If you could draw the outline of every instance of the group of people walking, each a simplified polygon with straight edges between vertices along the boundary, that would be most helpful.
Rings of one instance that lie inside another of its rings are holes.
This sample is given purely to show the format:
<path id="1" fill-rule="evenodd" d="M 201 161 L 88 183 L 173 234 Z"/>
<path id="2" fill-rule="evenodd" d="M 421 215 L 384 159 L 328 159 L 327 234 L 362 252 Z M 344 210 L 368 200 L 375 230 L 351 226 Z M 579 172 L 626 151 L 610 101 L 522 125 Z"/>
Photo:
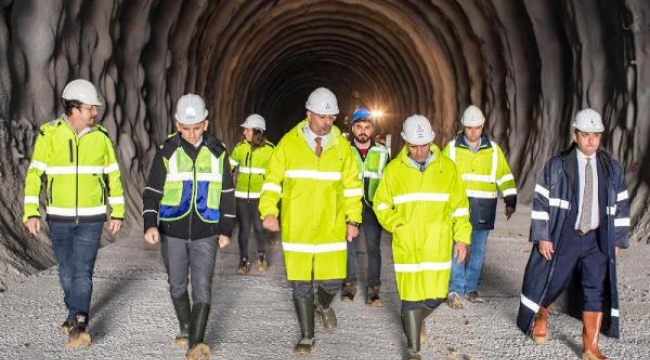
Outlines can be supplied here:
<path id="1" fill-rule="evenodd" d="M 186 359 L 209 359 L 210 347 L 203 341 L 211 306 L 212 280 L 217 250 L 229 245 L 237 220 L 240 258 L 236 274 L 250 273 L 249 238 L 252 227 L 257 241 L 256 272 L 268 271 L 267 232 L 280 232 L 288 282 L 291 288 L 301 336 L 294 348 L 295 355 L 309 355 L 315 347 L 314 318 L 317 312 L 326 331 L 335 331 L 338 325 L 332 302 L 340 291 L 342 301 L 354 301 L 358 289 L 356 260 L 361 228 L 367 249 L 366 305 L 380 308 L 381 262 L 380 241 L 382 228 L 392 234 L 392 251 L 398 294 L 401 301 L 401 320 L 407 344 L 405 359 L 420 359 L 420 346 L 426 338 L 425 319 L 443 302 L 455 309 L 462 309 L 464 300 L 478 304 L 485 301 L 478 291 L 489 231 L 495 226 L 498 191 L 503 195 L 506 220 L 516 211 L 517 186 L 501 148 L 484 134 L 485 117 L 478 107 L 470 105 L 461 116 L 462 131 L 441 150 L 433 143 L 435 134 L 427 117 L 413 114 L 404 121 L 401 136 L 406 144 L 391 161 L 388 149 L 375 141 L 376 119 L 366 107 L 358 108 L 350 118 L 351 141 L 334 124 L 339 111 L 336 95 L 326 88 L 316 88 L 306 101 L 306 118 L 285 134 L 276 146 L 265 138 L 266 123 L 262 115 L 252 114 L 243 121 L 243 138 L 230 153 L 220 139 L 208 133 L 208 112 L 204 100 L 196 94 L 185 94 L 178 100 L 174 117 L 176 132 L 156 151 L 143 194 L 144 240 L 160 246 L 180 330 L 172 343 L 187 350 Z M 580 276 L 583 302 L 583 359 L 605 359 L 598 347 L 599 332 L 618 338 L 618 301 L 616 279 L 616 254 L 628 246 L 629 220 L 628 195 L 621 166 L 599 147 L 604 127 L 600 114 L 590 108 L 579 111 L 572 124 L 574 143 L 565 151 L 547 161 L 535 187 L 530 235 L 533 247 L 525 273 L 517 325 L 537 343 L 544 343 L 548 337 L 549 307 L 575 275 Z M 44 180 L 47 194 L 47 219 L 68 314 L 60 329 L 69 335 L 68 348 L 86 347 L 92 343 L 88 324 L 94 264 L 104 223 L 110 216 L 109 231 L 118 232 L 124 215 L 124 198 L 114 149 L 106 130 L 94 122 L 101 102 L 93 84 L 82 79 L 70 82 L 63 91 L 64 116 L 42 126 L 26 177 L 24 223 L 32 235 L 40 232 L 39 197 Z"/>

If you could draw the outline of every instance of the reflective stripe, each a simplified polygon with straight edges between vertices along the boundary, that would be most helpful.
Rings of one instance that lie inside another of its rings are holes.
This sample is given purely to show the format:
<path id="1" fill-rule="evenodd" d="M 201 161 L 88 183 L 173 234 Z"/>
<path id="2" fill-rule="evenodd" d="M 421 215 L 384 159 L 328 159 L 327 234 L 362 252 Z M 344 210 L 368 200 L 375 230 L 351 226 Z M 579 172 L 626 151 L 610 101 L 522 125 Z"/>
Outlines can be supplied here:
<path id="1" fill-rule="evenodd" d="M 168 162 L 169 169 L 168 174 L 179 174 L 177 161 L 179 151 L 177 149 L 172 155 L 169 159 Z"/>
<path id="2" fill-rule="evenodd" d="M 35 168 L 39 170 L 44 171 L 47 169 L 47 164 L 37 161 L 32 161 L 30 164 L 29 168 Z"/>
<path id="3" fill-rule="evenodd" d="M 111 164 L 104 169 L 104 173 L 108 174 L 109 173 L 117 171 L 119 171 L 119 164 L 116 162 Z"/>
<path id="4" fill-rule="evenodd" d="M 385 203 L 381 203 L 377 205 L 377 210 L 380 211 L 389 209 L 389 206 Z"/>
<path id="5" fill-rule="evenodd" d="M 27 204 L 39 204 L 39 197 L 37 196 L 25 196 L 24 203 Z"/>
<path id="6" fill-rule="evenodd" d="M 570 204 L 567 200 L 563 200 L 558 198 L 552 198 L 550 199 L 549 200 L 549 205 L 552 206 L 557 207 L 568 210 L 570 208 Z"/>
<path id="7" fill-rule="evenodd" d="M 497 167 L 498 161 L 497 146 L 498 146 L 495 142 L 491 141 L 490 142 L 492 146 L 492 157 L 491 172 L 490 177 L 494 179 L 496 179 Z"/>
<path id="8" fill-rule="evenodd" d="M 342 175 L 340 172 L 324 172 L 313 170 L 286 170 L 285 173 L 285 177 L 290 178 L 317 179 L 315 180 L 327 180 L 336 181 L 341 179 Z"/>
<path id="9" fill-rule="evenodd" d="M 242 173 L 244 173 L 249 174 L 247 173 L 254 174 L 265 174 L 265 169 L 263 168 L 256 168 L 240 167 L 239 170 Z"/>
<path id="10" fill-rule="evenodd" d="M 514 176 L 510 173 L 505 175 L 499 180 L 497 180 L 497 184 L 500 186 L 503 183 L 507 181 L 513 180 L 514 182 Z"/>
<path id="11" fill-rule="evenodd" d="M 548 199 L 550 198 L 549 190 L 545 188 L 538 184 L 536 184 L 534 191 L 538 193 Z"/>
<path id="12" fill-rule="evenodd" d="M 449 194 L 443 193 L 423 193 L 420 192 L 416 193 L 411 193 L 397 196 L 393 197 L 393 201 L 395 205 L 409 202 L 422 201 L 431 201 L 435 202 L 436 201 L 443 202 L 449 200 Z"/>
<path id="13" fill-rule="evenodd" d="M 236 189 L 232 188 L 228 189 L 223 189 L 223 187 L 221 191 L 223 195 L 223 193 L 229 193 L 234 191 Z"/>
<path id="14" fill-rule="evenodd" d="M 361 188 L 353 188 L 351 189 L 344 189 L 344 197 L 362 197 L 363 195 L 363 189 Z"/>
<path id="15" fill-rule="evenodd" d="M 150 212 L 158 214 L 158 211 L 156 210 L 147 210 L 143 211 L 142 215 L 146 214 L 144 213 L 148 213 Z"/>
<path id="16" fill-rule="evenodd" d="M 166 181 L 170 182 L 177 181 L 189 181 L 193 180 L 193 173 L 188 173 L 190 172 L 184 173 L 171 173 L 171 172 L 166 175 Z"/>
<path id="17" fill-rule="evenodd" d="M 105 169 L 103 166 L 51 166 L 46 168 L 46 173 L 49 175 L 59 175 L 82 174 L 103 174 Z"/>
<path id="18" fill-rule="evenodd" d="M 224 217 L 229 218 L 236 218 L 236 215 L 232 214 L 223 214 Z"/>
<path id="19" fill-rule="evenodd" d="M 118 196 L 114 197 L 109 197 L 108 200 L 109 204 L 113 205 L 120 204 L 124 204 L 125 202 L 125 198 L 122 196 Z"/>
<path id="20" fill-rule="evenodd" d="M 261 194 L 262 193 L 255 192 L 235 191 L 235 197 L 240 198 L 246 198 L 255 199 L 260 198 Z"/>
<path id="21" fill-rule="evenodd" d="M 617 194 L 617 202 L 620 201 L 628 199 L 629 195 L 627 190 L 624 191 Z"/>
<path id="22" fill-rule="evenodd" d="M 520 300 L 522 304 L 536 313 L 539 311 L 539 305 L 538 305 L 526 297 L 522 294 L 521 293 Z"/>
<path id="23" fill-rule="evenodd" d="M 425 262 L 417 264 L 394 264 L 395 272 L 410 273 L 426 271 L 441 271 L 451 269 L 452 263 L 451 261 L 447 262 Z"/>
<path id="24" fill-rule="evenodd" d="M 198 173 L 196 176 L 196 180 L 199 181 L 205 181 L 221 183 L 223 178 L 221 173 Z"/>
<path id="25" fill-rule="evenodd" d="M 469 208 L 459 208 L 451 214 L 452 218 L 454 217 L 465 216 L 469 216 Z"/>
<path id="26" fill-rule="evenodd" d="M 381 174 L 379 173 L 368 171 L 364 171 L 363 176 L 364 177 L 366 178 L 379 179 L 381 178 Z"/>
<path id="27" fill-rule="evenodd" d="M 151 187 L 145 187 L 145 191 L 146 190 L 152 191 L 159 194 L 163 194 L 163 192 L 159 190 L 155 189 Z"/>
<path id="28" fill-rule="evenodd" d="M 462 175 L 462 179 L 466 181 L 471 181 L 489 183 L 494 183 L 495 179 L 488 175 L 483 175 L 467 173 Z"/>
<path id="29" fill-rule="evenodd" d="M 507 189 L 503 191 L 502 192 L 502 193 L 504 197 L 509 196 L 517 195 L 517 189 L 515 188 L 509 188 L 511 189 Z"/>
<path id="30" fill-rule="evenodd" d="M 79 209 L 71 208 L 49 207 L 48 206 L 47 211 L 48 214 L 66 216 L 78 216 L 76 215 L 85 216 L 106 214 L 106 206 L 99 206 L 101 207 L 85 208 L 77 208 Z"/>
<path id="31" fill-rule="evenodd" d="M 282 193 L 282 187 L 273 183 L 264 183 L 262 187 L 262 192 L 267 191 L 272 191 L 277 193 L 280 194 Z"/>
<path id="32" fill-rule="evenodd" d="M 456 158 L 455 139 L 451 141 L 449 145 L 450 148 L 449 157 L 453 162 L 456 162 Z"/>
<path id="33" fill-rule="evenodd" d="M 544 220 L 548 221 L 550 217 L 549 218 L 549 213 L 544 211 L 532 211 L 531 214 L 531 219 L 538 220 Z"/>
<path id="34" fill-rule="evenodd" d="M 614 317 L 619 317 L 619 309 L 612 308 L 611 311 L 611 316 Z"/>
<path id="35" fill-rule="evenodd" d="M 606 207 L 606 211 L 607 215 L 616 215 L 617 206 L 615 205 L 613 206 L 608 206 Z"/>
<path id="36" fill-rule="evenodd" d="M 614 226 L 617 227 L 629 227 L 631 222 L 630 223 L 630 218 L 617 218 L 619 219 L 614 219 Z"/>
<path id="37" fill-rule="evenodd" d="M 343 242 L 320 244 L 311 244 L 297 243 L 283 242 L 282 244 L 284 251 L 296 252 L 303 253 L 309 253 L 313 254 L 347 250 L 347 242 Z"/>
<path id="38" fill-rule="evenodd" d="M 240 163 L 236 161 L 231 158 L 229 158 L 229 161 L 230 165 L 234 167 L 238 165 Z"/>
<path id="39" fill-rule="evenodd" d="M 490 199 L 498 197 L 496 192 L 483 191 L 473 190 L 467 189 L 466 192 L 468 197 L 477 198 L 481 198 Z"/>

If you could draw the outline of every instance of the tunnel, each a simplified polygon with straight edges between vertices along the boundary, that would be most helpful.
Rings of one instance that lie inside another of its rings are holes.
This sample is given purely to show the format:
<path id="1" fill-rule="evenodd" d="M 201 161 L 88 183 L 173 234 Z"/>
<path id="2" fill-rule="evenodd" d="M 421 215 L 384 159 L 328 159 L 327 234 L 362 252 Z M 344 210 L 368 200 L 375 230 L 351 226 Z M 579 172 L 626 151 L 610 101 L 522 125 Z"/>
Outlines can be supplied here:
<path id="1" fill-rule="evenodd" d="M 486 133 L 503 148 L 516 179 L 521 202 L 529 204 L 538 172 L 546 159 L 571 143 L 571 120 L 577 111 L 588 106 L 602 113 L 605 124 L 603 147 L 624 165 L 632 199 L 634 240 L 647 242 L 650 217 L 645 210 L 648 205 L 650 110 L 650 3 L 645 0 L 511 0 L 266 0 L 147 0 L 127 1 L 73 0 L 3 0 L 0 9 L 0 189 L 0 290 L 28 275 L 55 265 L 47 233 L 31 237 L 21 222 L 24 181 L 39 126 L 62 114 L 61 93 L 68 80 L 86 78 L 98 87 L 103 104 L 99 118 L 116 146 L 127 200 L 127 214 L 123 236 L 142 236 L 142 187 L 156 149 L 174 129 L 175 101 L 184 93 L 194 92 L 206 98 L 210 132 L 222 139 L 229 149 L 242 137 L 240 125 L 248 114 L 259 113 L 267 119 L 268 137 L 275 142 L 305 116 L 305 101 L 312 90 L 323 85 L 336 93 L 341 111 L 335 124 L 346 131 L 349 114 L 361 104 L 383 112 L 377 129 L 394 153 L 403 145 L 400 135 L 402 121 L 411 114 L 424 114 L 433 124 L 436 145 L 443 146 L 459 129 L 459 116 L 470 103 L 478 106 L 486 113 Z"/>

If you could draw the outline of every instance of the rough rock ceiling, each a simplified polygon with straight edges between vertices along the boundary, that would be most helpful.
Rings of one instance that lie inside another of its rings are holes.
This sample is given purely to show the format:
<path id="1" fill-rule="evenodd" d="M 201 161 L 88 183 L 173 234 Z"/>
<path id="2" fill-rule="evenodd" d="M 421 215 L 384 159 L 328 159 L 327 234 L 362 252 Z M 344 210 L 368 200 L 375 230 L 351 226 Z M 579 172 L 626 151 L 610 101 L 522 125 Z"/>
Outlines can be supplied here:
<path id="1" fill-rule="evenodd" d="M 128 198 L 128 221 L 133 234 L 140 235 L 141 188 L 155 149 L 172 129 L 172 113 L 176 99 L 185 92 L 201 93 L 209 102 L 211 130 L 232 146 L 239 138 L 239 125 L 251 111 L 265 115 L 273 141 L 304 116 L 304 103 L 310 91 L 319 86 L 329 87 L 338 95 L 343 111 L 341 120 L 359 103 L 383 107 L 387 114 L 381 121 L 381 133 L 393 135 L 393 150 L 398 149 L 401 120 L 413 113 L 422 113 L 433 121 L 438 144 L 443 144 L 457 129 L 458 113 L 471 103 L 482 106 L 488 118 L 487 131 L 502 145 L 517 176 L 522 200 L 529 199 L 537 172 L 544 160 L 570 142 L 570 119 L 577 109 L 590 106 L 603 113 L 606 124 L 605 146 L 629 169 L 628 179 L 635 195 L 634 209 L 638 239 L 646 239 L 648 194 L 650 163 L 647 156 L 650 106 L 650 3 L 646 0 L 578 0 L 556 1 L 522 0 L 295 0 L 255 1 L 157 0 L 119 1 L 61 0 L 0 0 L 0 225 L 0 285 L 53 264 L 47 238 L 30 238 L 20 222 L 24 176 L 38 126 L 61 114 L 60 94 L 67 81 L 81 76 L 97 84 L 105 100 L 103 123 L 117 144 Z"/>

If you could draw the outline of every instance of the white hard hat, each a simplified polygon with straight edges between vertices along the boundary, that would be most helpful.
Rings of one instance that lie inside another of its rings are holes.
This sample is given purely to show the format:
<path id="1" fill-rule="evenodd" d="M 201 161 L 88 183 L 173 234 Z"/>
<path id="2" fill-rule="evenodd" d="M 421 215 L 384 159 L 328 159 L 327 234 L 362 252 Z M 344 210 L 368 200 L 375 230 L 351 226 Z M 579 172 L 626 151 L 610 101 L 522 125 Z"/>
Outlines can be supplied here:
<path id="1" fill-rule="evenodd" d="M 477 106 L 471 105 L 464 111 L 461 120 L 462 125 L 468 127 L 474 127 L 482 125 L 485 123 L 485 118 L 481 110 Z"/>
<path id="2" fill-rule="evenodd" d="M 262 131 L 266 131 L 265 120 L 261 115 L 257 114 L 252 114 L 247 117 L 245 121 L 241 126 L 241 127 L 253 129 L 257 129 Z"/>
<path id="3" fill-rule="evenodd" d="M 75 100 L 80 102 L 84 104 L 96 106 L 102 106 L 96 89 L 94 85 L 90 82 L 86 80 L 82 79 L 77 79 L 68 83 L 65 87 L 63 91 L 62 98 L 66 100 Z"/>
<path id="4" fill-rule="evenodd" d="M 590 108 L 585 108 L 577 113 L 575 119 L 572 124 L 573 129 L 576 130 L 576 129 L 583 132 L 594 133 L 600 133 L 604 131 L 604 127 L 601 116 L 598 112 Z"/>
<path id="5" fill-rule="evenodd" d="M 314 90 L 310 95 L 306 103 L 306 108 L 314 113 L 321 115 L 337 115 L 339 111 L 337 100 L 336 96 L 328 88 L 321 87 Z"/>
<path id="6" fill-rule="evenodd" d="M 403 128 L 401 135 L 406 142 L 413 145 L 423 145 L 431 143 L 434 139 L 435 134 L 428 119 L 424 116 L 415 114 L 409 117 L 404 121 Z"/>
<path id="7" fill-rule="evenodd" d="M 206 119 L 208 114 L 204 100 L 198 95 L 189 93 L 180 97 L 177 103 L 175 118 L 179 123 L 188 125 L 200 123 Z"/>

